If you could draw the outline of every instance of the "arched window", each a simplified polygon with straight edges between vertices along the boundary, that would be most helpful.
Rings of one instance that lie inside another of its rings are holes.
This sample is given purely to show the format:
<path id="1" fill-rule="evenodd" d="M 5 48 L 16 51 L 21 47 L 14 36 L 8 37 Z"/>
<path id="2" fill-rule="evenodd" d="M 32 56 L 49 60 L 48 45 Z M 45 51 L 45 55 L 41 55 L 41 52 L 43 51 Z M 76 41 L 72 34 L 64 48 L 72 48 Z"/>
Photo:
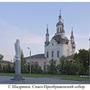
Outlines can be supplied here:
<path id="1" fill-rule="evenodd" d="M 52 53 L 52 57 L 54 57 L 54 51 L 52 51 L 51 55 Z"/>
<path id="2" fill-rule="evenodd" d="M 57 33 L 59 33 L 59 28 L 57 28 Z"/>
<path id="3" fill-rule="evenodd" d="M 54 45 L 52 42 L 52 47 Z"/>
<path id="4" fill-rule="evenodd" d="M 57 56 L 59 59 L 59 51 L 57 51 Z"/>
<path id="5" fill-rule="evenodd" d="M 49 56 L 49 54 L 47 50 L 47 59 Z"/>

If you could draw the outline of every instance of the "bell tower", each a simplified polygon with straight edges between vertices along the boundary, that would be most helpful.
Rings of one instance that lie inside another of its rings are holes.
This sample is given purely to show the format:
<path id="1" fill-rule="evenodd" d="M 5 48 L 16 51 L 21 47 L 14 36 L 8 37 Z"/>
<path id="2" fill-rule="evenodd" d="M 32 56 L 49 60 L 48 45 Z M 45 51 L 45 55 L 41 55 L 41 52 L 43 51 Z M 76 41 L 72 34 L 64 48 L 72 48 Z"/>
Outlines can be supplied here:
<path id="1" fill-rule="evenodd" d="M 64 30 L 64 20 L 63 20 L 61 15 L 61 11 L 60 9 L 60 13 L 58 17 L 58 21 L 56 25 L 56 35 L 58 35 L 58 34 L 62 36 L 64 36 L 65 31 Z"/>

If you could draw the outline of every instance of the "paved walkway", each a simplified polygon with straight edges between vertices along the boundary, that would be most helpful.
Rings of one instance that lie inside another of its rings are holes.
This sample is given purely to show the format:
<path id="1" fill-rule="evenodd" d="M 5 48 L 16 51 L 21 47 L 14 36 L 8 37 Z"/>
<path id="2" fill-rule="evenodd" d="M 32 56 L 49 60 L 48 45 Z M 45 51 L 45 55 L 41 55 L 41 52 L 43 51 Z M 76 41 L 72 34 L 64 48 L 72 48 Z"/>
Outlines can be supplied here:
<path id="1" fill-rule="evenodd" d="M 77 81 L 67 80 L 63 80 L 59 78 L 36 78 L 28 77 L 30 78 L 25 78 L 25 80 L 18 81 L 12 80 L 10 80 L 14 77 L 4 76 L 0 76 L 0 84 L 90 84 L 90 81 Z"/>

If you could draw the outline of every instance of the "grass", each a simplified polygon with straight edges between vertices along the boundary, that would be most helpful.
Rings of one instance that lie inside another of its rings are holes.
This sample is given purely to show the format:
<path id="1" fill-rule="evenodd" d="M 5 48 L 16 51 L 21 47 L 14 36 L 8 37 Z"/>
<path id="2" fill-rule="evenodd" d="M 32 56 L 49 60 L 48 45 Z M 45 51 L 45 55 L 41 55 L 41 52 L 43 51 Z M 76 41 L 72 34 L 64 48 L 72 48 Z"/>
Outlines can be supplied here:
<path id="1" fill-rule="evenodd" d="M 81 81 L 90 80 L 90 77 L 81 77 L 78 75 L 58 75 L 44 74 L 23 74 L 24 77 L 28 77 L 39 78 L 49 77 L 50 78 L 56 78 L 66 80 L 72 80 Z M 0 76 L 14 76 L 14 73 L 0 73 Z"/>
<path id="2" fill-rule="evenodd" d="M 0 76 L 13 76 L 15 74 L 13 73 L 0 73 Z"/>
<path id="3" fill-rule="evenodd" d="M 23 76 L 28 77 L 40 78 L 41 77 L 52 77 L 54 75 L 46 74 L 23 74 Z"/>
<path id="4" fill-rule="evenodd" d="M 81 81 L 90 80 L 90 77 L 81 77 L 78 75 L 62 75 L 62 77 L 61 75 L 62 79 L 67 80 L 72 80 Z"/>

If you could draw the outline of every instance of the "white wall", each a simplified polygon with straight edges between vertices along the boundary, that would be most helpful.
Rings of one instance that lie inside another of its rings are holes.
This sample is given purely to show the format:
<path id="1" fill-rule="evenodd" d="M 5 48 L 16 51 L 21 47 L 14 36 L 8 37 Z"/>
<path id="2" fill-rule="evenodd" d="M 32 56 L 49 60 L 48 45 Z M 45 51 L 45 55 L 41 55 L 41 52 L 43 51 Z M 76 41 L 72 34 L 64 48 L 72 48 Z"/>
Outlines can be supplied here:
<path id="1" fill-rule="evenodd" d="M 34 58 L 32 59 L 29 58 L 25 59 L 27 63 L 30 63 L 31 61 L 31 64 L 35 64 L 33 63 L 38 62 L 39 66 L 41 66 L 42 70 L 44 70 L 44 63 L 48 64 L 48 61 L 46 59 L 42 58 Z"/>
<path id="2" fill-rule="evenodd" d="M 48 61 L 52 59 L 59 61 L 60 57 L 63 56 L 67 57 L 68 56 L 72 55 L 72 49 L 70 40 L 68 44 L 57 44 L 57 42 L 53 39 L 51 40 L 49 45 L 45 47 L 45 56 L 47 59 Z M 52 55 L 52 51 L 54 51 L 54 57 L 50 56 Z M 57 56 L 57 51 L 59 51 L 59 59 Z M 49 54 L 49 57 L 48 58 L 46 57 L 47 55 L 47 50 Z M 53 42 L 53 46 L 52 44 Z"/>
<path id="3" fill-rule="evenodd" d="M 55 60 L 59 60 L 60 57 L 64 55 L 64 51 L 63 53 L 64 48 L 63 44 L 56 44 L 58 43 L 54 40 L 51 40 L 50 44 L 49 45 L 45 47 L 45 58 L 47 55 L 46 56 L 48 50 L 49 56 L 47 59 L 49 60 L 54 59 Z M 50 56 L 52 55 L 52 51 L 54 51 L 54 57 Z M 57 56 L 57 51 L 59 51 L 59 59 Z M 52 44 L 53 42 L 53 46 Z"/>

